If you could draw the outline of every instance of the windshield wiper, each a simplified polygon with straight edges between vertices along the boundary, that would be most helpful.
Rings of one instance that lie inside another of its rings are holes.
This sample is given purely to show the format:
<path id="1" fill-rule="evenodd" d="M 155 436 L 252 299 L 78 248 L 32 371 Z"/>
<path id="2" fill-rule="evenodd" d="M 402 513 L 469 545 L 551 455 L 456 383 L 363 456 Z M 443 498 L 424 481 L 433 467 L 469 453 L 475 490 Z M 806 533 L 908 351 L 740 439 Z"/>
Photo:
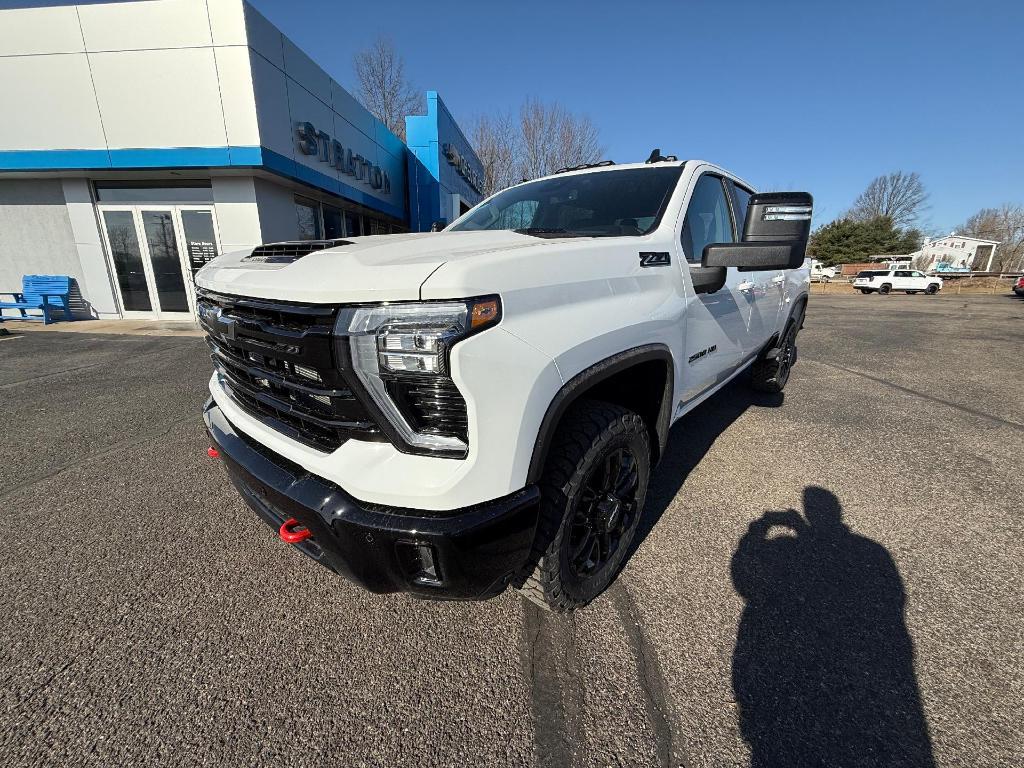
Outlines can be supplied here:
<path id="1" fill-rule="evenodd" d="M 547 226 L 525 226 L 520 229 L 513 229 L 512 231 L 522 234 L 530 234 L 530 236 L 537 238 L 546 238 L 552 236 L 552 234 L 569 234 L 565 230 L 557 227 Z"/>

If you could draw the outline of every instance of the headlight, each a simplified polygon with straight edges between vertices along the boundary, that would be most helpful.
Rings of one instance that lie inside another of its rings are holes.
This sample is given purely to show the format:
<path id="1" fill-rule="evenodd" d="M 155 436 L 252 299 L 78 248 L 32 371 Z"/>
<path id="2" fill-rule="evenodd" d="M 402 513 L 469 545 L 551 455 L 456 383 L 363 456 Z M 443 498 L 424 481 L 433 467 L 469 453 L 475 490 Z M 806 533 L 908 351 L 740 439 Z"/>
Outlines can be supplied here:
<path id="1" fill-rule="evenodd" d="M 340 365 L 350 366 L 403 445 L 398 446 L 411 451 L 463 456 L 467 450 L 465 403 L 449 375 L 450 350 L 455 343 L 498 322 L 501 316 L 501 304 L 497 296 L 439 302 L 417 302 L 341 308 L 334 331 L 341 343 L 339 350 Z"/>

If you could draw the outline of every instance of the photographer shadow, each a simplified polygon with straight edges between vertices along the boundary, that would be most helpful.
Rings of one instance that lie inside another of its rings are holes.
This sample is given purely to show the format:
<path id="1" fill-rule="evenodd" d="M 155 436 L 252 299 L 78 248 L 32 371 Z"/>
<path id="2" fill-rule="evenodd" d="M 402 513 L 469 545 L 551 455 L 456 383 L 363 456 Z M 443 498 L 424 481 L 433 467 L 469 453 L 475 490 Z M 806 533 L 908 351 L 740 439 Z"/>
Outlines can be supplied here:
<path id="1" fill-rule="evenodd" d="M 914 649 L 904 621 L 905 592 L 896 564 L 883 545 L 854 533 L 842 522 L 842 509 L 835 495 L 820 487 L 805 488 L 803 515 L 794 510 L 768 512 L 750 524 L 731 561 L 733 585 L 745 601 L 733 657 L 732 678 L 741 731 L 751 750 L 753 768 L 808 766 L 934 766 L 931 744 L 914 671 Z"/>

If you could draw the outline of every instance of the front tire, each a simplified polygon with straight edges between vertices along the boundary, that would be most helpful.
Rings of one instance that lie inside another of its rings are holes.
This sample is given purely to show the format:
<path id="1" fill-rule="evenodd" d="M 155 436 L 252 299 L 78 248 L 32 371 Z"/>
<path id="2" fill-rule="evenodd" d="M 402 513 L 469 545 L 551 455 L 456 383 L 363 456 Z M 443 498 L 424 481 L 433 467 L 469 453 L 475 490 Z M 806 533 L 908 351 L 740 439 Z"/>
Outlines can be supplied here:
<path id="1" fill-rule="evenodd" d="M 884 284 L 879 287 L 878 292 L 882 295 L 886 295 L 890 293 L 892 286 L 889 284 Z"/>
<path id="2" fill-rule="evenodd" d="M 531 571 L 519 589 L 525 597 L 548 611 L 569 612 L 590 602 L 609 586 L 617 575 L 636 532 L 647 491 L 651 459 L 649 434 L 643 420 L 630 410 L 603 402 L 586 400 L 573 405 L 560 425 L 541 480 L 541 506 Z"/>
<path id="3" fill-rule="evenodd" d="M 938 292 L 939 288 L 938 284 L 930 284 L 924 292 L 928 295 L 934 295 Z"/>

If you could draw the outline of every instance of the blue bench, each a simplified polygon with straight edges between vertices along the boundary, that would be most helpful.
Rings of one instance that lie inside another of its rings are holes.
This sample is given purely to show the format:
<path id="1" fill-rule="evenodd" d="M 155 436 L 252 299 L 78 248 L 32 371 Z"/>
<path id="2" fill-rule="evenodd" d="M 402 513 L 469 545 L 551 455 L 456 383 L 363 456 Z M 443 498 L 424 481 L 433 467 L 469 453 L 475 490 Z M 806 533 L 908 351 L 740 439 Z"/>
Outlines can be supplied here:
<path id="1" fill-rule="evenodd" d="M 26 320 L 41 320 L 45 325 L 55 321 L 51 316 L 51 311 L 58 308 L 63 311 L 66 320 L 73 320 L 70 304 L 70 298 L 72 279 L 68 276 L 36 275 L 24 275 L 21 292 L 0 292 L 0 296 L 13 296 L 14 302 L 0 301 L 0 321 L 13 319 Z M 20 317 L 3 317 L 2 309 L 20 309 Z M 26 309 L 41 310 L 43 316 L 27 315 Z"/>

